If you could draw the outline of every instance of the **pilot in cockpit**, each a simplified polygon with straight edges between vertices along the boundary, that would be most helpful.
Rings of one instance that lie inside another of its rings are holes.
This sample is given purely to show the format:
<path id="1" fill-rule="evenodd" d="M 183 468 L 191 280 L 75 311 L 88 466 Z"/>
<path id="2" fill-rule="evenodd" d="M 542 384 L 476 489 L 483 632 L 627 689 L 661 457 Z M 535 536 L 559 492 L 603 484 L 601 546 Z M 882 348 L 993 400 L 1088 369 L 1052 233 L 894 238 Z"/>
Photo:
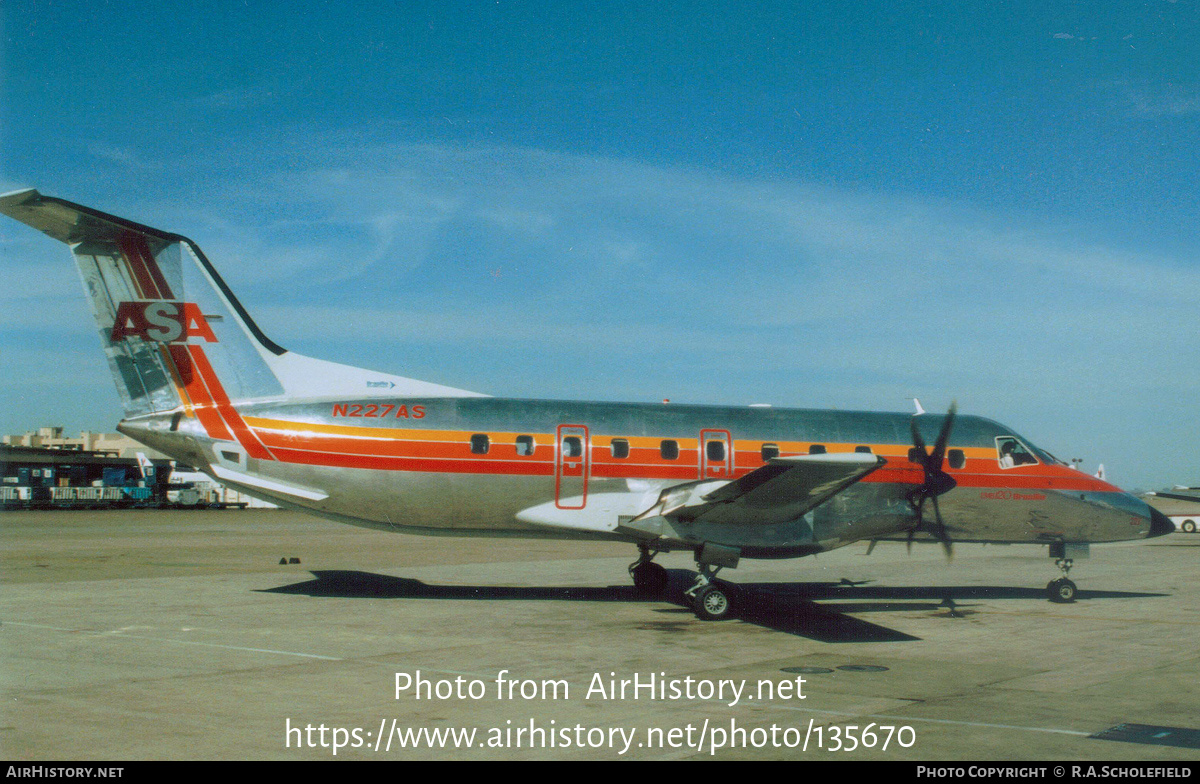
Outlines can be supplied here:
<path id="1" fill-rule="evenodd" d="M 1017 466 L 1037 463 L 1037 459 L 1033 457 L 1020 442 L 1012 438 L 999 439 L 999 463 L 1001 468 L 1011 468 Z"/>
<path id="2" fill-rule="evenodd" d="M 1010 440 L 1002 443 L 1000 447 L 1000 464 L 1001 468 L 1012 468 L 1015 464 L 1013 456 L 1013 452 L 1014 442 Z"/>

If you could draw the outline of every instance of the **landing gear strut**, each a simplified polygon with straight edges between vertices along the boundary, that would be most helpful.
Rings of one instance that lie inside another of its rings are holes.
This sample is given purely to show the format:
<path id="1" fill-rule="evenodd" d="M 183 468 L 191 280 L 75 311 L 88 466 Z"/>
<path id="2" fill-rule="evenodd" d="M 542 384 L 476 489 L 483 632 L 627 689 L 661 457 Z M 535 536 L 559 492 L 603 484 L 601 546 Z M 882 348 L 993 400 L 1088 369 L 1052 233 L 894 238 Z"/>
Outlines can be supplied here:
<path id="1" fill-rule="evenodd" d="M 729 589 L 726 585 L 715 583 L 715 577 L 722 567 L 698 562 L 698 572 L 695 583 L 685 593 L 697 617 L 702 620 L 721 620 L 729 616 L 732 605 Z"/>
<path id="2" fill-rule="evenodd" d="M 665 568 L 651 561 L 660 551 L 651 552 L 648 546 L 644 544 L 639 544 L 639 558 L 629 565 L 629 572 L 634 582 L 635 590 L 640 594 L 651 597 L 660 596 L 667 588 L 669 581 L 669 577 Z"/>
<path id="3" fill-rule="evenodd" d="M 1058 603 L 1070 603 L 1075 601 L 1077 590 L 1076 585 L 1067 576 L 1075 559 L 1086 559 L 1090 557 L 1090 549 L 1088 544 L 1064 542 L 1050 542 L 1049 549 L 1049 557 L 1055 559 L 1055 564 L 1061 571 L 1063 576 L 1050 582 L 1047 586 L 1048 597 L 1051 602 Z"/>
<path id="4" fill-rule="evenodd" d="M 1054 562 L 1063 573 L 1063 577 L 1051 581 L 1047 586 L 1049 601 L 1057 603 L 1072 603 L 1075 599 L 1077 589 L 1075 583 L 1066 577 L 1073 564 L 1072 558 L 1059 558 Z"/>
<path id="5" fill-rule="evenodd" d="M 684 592 L 698 618 L 702 620 L 720 620 L 730 617 L 734 597 L 728 585 L 715 582 L 715 576 L 723 567 L 736 568 L 740 557 L 740 549 L 706 542 L 695 551 L 698 574 L 692 587 Z"/>

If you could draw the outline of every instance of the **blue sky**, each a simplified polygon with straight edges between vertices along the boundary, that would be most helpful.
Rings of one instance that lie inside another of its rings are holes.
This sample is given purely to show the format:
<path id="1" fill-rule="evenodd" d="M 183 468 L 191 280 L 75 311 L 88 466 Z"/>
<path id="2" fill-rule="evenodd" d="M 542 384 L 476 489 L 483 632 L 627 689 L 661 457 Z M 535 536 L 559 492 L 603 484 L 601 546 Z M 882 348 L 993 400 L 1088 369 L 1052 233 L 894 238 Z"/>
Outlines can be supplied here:
<path id="1" fill-rule="evenodd" d="M 1198 354 L 1200 150 L 1200 13 L 1194 0 L 1129 3 L 216 3 L 191 5 L 85 2 L 7 2 L 1 7 L 0 190 L 29 186 L 196 239 L 274 341 L 302 353 L 498 395 L 907 410 L 911 399 L 999 419 L 1063 458 L 1080 457 L 1126 488 L 1200 482 Z M 112 429 L 121 411 L 65 248 L 12 221 L 0 222 L 0 434 L 56 423 L 71 429 Z"/>

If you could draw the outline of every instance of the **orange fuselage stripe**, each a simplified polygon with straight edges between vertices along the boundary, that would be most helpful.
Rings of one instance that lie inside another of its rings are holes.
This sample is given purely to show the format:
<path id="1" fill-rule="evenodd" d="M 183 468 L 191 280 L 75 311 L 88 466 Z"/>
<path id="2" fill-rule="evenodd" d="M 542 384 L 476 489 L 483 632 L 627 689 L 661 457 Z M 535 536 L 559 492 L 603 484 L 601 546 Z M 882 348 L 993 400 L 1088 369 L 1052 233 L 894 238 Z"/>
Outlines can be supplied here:
<path id="1" fill-rule="evenodd" d="M 184 385 L 187 394 L 192 401 L 196 415 L 206 432 L 210 437 L 222 440 L 233 440 L 232 436 L 216 409 L 216 405 L 196 369 L 186 346 L 182 344 L 170 344 L 168 348 Z"/>
<path id="2" fill-rule="evenodd" d="M 227 396 L 216 374 L 207 359 L 201 346 L 188 344 L 186 347 L 195 368 L 206 385 L 221 417 L 233 432 L 250 457 L 269 460 L 273 459 L 270 452 L 266 449 L 243 420 Z"/>
<path id="3" fill-rule="evenodd" d="M 247 417 L 245 421 L 277 458 L 288 462 L 393 470 L 543 476 L 555 475 L 553 434 L 520 434 L 513 432 L 487 432 L 490 444 L 486 455 L 471 452 L 470 436 L 480 432 L 347 426 Z M 663 439 L 652 437 L 593 436 L 591 440 L 590 475 L 595 478 L 653 478 L 687 480 L 698 478 L 700 462 L 699 439 L 672 439 L 681 447 L 677 460 L 662 459 L 658 446 Z M 994 449 L 986 447 L 964 447 L 966 460 L 962 469 L 946 469 L 961 487 L 1008 488 L 1080 491 L 1116 491 L 1115 487 L 1073 469 L 1040 464 L 1000 470 Z M 873 453 L 886 458 L 888 463 L 862 480 L 867 483 L 921 484 L 924 470 L 908 461 L 908 444 L 868 444 Z M 734 450 L 732 476 L 742 476 L 764 464 L 759 450 Z M 776 444 L 784 456 L 808 453 L 809 442 L 766 442 Z M 628 458 L 613 458 L 609 446 L 615 437 L 631 443 Z M 536 447 L 531 455 L 517 454 L 516 435 L 531 435 Z M 829 453 L 851 453 L 862 443 L 825 444 Z M 724 474 L 725 460 L 705 463 L 718 470 Z"/>

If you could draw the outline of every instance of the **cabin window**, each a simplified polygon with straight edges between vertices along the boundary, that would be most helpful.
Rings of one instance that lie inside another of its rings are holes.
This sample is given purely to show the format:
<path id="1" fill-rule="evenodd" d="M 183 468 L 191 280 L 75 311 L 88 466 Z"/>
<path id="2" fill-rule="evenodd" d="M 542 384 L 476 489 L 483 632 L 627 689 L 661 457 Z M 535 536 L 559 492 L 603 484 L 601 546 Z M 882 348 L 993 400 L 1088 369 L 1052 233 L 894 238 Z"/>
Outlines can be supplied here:
<path id="1" fill-rule="evenodd" d="M 953 469 L 962 469 L 965 465 L 965 454 L 963 450 L 959 449 L 952 449 L 948 451 L 949 466 Z"/>
<path id="2" fill-rule="evenodd" d="M 613 458 L 622 459 L 628 458 L 630 451 L 629 443 L 627 439 L 619 438 L 614 438 L 611 443 L 611 454 Z"/>
<path id="3" fill-rule="evenodd" d="M 1010 468 L 1023 465 L 1036 464 L 1038 461 L 1024 444 L 1014 437 L 996 437 L 999 464 L 1001 468 Z"/>
<path id="4" fill-rule="evenodd" d="M 676 460 L 679 456 L 679 446 L 677 441 L 673 440 L 663 440 L 660 445 L 660 454 L 663 459 L 670 460 Z"/>
<path id="5" fill-rule="evenodd" d="M 871 447 L 864 445 L 859 445 L 861 446 L 856 446 L 854 451 L 857 453 L 869 454 L 873 454 Z"/>
<path id="6" fill-rule="evenodd" d="M 531 456 L 534 452 L 535 444 L 532 436 L 524 435 L 519 435 L 516 439 L 516 454 L 519 456 Z"/>
<path id="7" fill-rule="evenodd" d="M 827 450 L 826 449 L 825 445 L 819 444 L 811 444 L 809 450 L 809 454 L 825 454 Z"/>
<path id="8" fill-rule="evenodd" d="M 475 434 L 470 437 L 471 452 L 475 454 L 487 454 L 490 447 L 489 437 L 485 434 Z"/>
<path id="9" fill-rule="evenodd" d="M 583 449 L 581 437 L 576 436 L 568 436 L 563 439 L 562 446 L 562 450 L 564 458 L 580 458 L 583 454 Z"/>
<path id="10" fill-rule="evenodd" d="M 723 462 L 725 459 L 725 442 L 713 440 L 706 442 L 706 454 L 707 460 L 714 462 Z"/>
<path id="11" fill-rule="evenodd" d="M 761 455 L 763 462 L 767 462 L 780 455 L 780 449 L 777 444 L 769 443 L 764 443 L 761 448 Z"/>

